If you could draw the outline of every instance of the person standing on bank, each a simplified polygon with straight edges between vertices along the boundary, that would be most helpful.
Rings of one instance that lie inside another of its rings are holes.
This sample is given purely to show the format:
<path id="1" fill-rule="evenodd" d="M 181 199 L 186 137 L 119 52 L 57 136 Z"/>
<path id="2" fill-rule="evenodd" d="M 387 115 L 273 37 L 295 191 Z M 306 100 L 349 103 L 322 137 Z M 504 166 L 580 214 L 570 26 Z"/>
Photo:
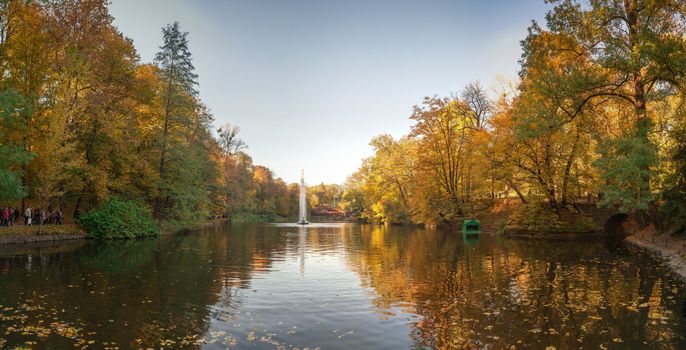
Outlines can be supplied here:
<path id="1" fill-rule="evenodd" d="M 31 207 L 27 207 L 24 212 L 25 221 L 25 225 L 30 226 L 31 226 L 32 222 L 32 212 Z"/>
<path id="2" fill-rule="evenodd" d="M 0 221 L 2 226 L 10 226 L 10 221 L 11 223 L 10 216 L 10 207 L 0 207 L 0 217 L 1 221 Z"/>
<path id="3" fill-rule="evenodd" d="M 42 215 L 42 211 L 41 208 L 36 208 L 33 213 L 33 224 L 41 225 L 42 223 L 41 219 Z"/>

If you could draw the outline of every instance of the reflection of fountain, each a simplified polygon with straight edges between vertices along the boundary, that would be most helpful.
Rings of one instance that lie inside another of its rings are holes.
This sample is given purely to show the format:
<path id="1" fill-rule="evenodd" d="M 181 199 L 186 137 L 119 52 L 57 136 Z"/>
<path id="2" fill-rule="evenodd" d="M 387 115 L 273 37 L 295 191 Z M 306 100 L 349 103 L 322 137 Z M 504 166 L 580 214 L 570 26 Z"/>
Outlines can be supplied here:
<path id="1" fill-rule="evenodd" d="M 301 175 L 300 191 L 299 206 L 299 216 L 298 225 L 305 225 L 309 224 L 307 220 L 307 211 L 306 192 L 304 178 L 304 170 L 302 170 Z"/>
<path id="2" fill-rule="evenodd" d="M 306 235 L 306 228 L 301 226 L 299 229 L 299 239 L 300 261 L 300 273 L 302 279 L 304 275 L 305 263 L 305 257 Z"/>

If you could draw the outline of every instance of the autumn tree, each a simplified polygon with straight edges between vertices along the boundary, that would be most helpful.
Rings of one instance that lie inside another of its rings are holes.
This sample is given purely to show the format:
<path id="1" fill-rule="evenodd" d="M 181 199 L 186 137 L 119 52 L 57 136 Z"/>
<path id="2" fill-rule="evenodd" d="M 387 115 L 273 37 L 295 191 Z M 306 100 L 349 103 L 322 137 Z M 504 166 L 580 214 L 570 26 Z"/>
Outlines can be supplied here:
<path id="1" fill-rule="evenodd" d="M 464 215 L 460 198 L 461 192 L 460 183 L 464 173 L 465 159 L 465 147 L 469 131 L 471 117 L 463 112 L 469 110 L 465 103 L 461 101 L 447 98 L 424 98 L 423 107 L 415 106 L 411 118 L 415 123 L 412 127 L 410 135 L 418 140 L 418 146 L 422 151 L 422 156 L 417 161 L 419 181 L 424 183 L 423 187 L 428 190 L 437 188 L 441 191 L 432 193 L 429 206 L 430 210 L 435 211 L 440 220 L 453 222 Z"/>
<path id="2" fill-rule="evenodd" d="M 105 1 L 83 1 L 56 6 L 51 22 L 64 44 L 64 49 L 54 62 L 55 70 L 63 72 L 59 74 L 60 88 L 54 91 L 54 100 L 47 112 L 50 122 L 50 135 L 42 145 L 47 150 L 41 154 L 49 155 L 48 161 L 36 160 L 42 169 L 35 179 L 35 188 L 45 205 L 54 198 L 63 198 L 69 192 L 75 194 L 77 209 L 85 202 L 88 208 L 102 202 L 112 194 L 122 194 L 131 192 L 129 177 L 133 175 L 136 161 L 131 148 L 138 144 L 136 129 L 130 127 L 135 124 L 136 117 L 132 110 L 138 101 L 134 95 L 138 60 L 134 45 L 114 27 Z"/>
<path id="3" fill-rule="evenodd" d="M 528 200 L 525 196 L 525 188 L 529 185 L 528 177 L 524 170 L 519 166 L 521 154 L 521 145 L 518 141 L 514 126 L 513 109 L 510 101 L 503 97 L 495 104 L 493 117 L 491 119 L 491 129 L 489 133 L 490 142 L 485 154 L 488 162 L 488 173 L 491 178 L 499 183 L 503 183 L 505 192 L 513 190 L 523 204 L 527 204 Z"/>
<path id="4" fill-rule="evenodd" d="M 350 215 L 356 217 L 361 220 L 370 221 L 374 218 L 374 214 L 370 212 L 371 208 L 370 200 L 371 202 L 373 200 L 369 194 L 366 183 L 368 176 L 369 168 L 367 162 L 363 162 L 359 169 L 351 175 L 349 175 L 344 184 L 344 191 L 342 195 L 342 199 L 341 206 L 344 211 Z"/>
<path id="5" fill-rule="evenodd" d="M 592 109 L 593 105 L 589 102 L 583 111 L 578 113 L 573 119 L 569 119 L 566 110 L 583 96 L 569 93 L 562 97 L 552 97 L 550 91 L 564 90 L 569 82 L 586 73 L 587 66 L 587 56 L 581 55 L 578 52 L 546 49 L 566 39 L 561 35 L 551 34 L 529 39 L 526 54 L 523 58 L 523 65 L 527 68 L 519 87 L 520 94 L 512 104 L 513 129 L 517 145 L 517 167 L 524 172 L 526 176 L 553 209 L 558 210 L 569 202 L 572 173 L 584 146 L 589 146 L 590 126 L 594 116 L 601 115 L 602 110 Z"/>
<path id="6" fill-rule="evenodd" d="M 656 147 L 650 137 L 654 130 L 653 105 L 676 93 L 681 93 L 683 72 L 686 67 L 686 43 L 683 38 L 686 33 L 683 21 L 686 9 L 680 1 L 627 0 L 623 1 L 611 0 L 593 1 L 583 4 L 572 0 L 556 1 L 556 5 L 547 16 L 547 31 L 535 25 L 531 28 L 531 33 L 524 43 L 525 57 L 536 54 L 539 50 L 575 54 L 583 59 L 570 59 L 577 64 L 568 64 L 568 70 L 560 74 L 552 74 L 547 77 L 558 84 L 556 88 L 547 90 L 547 97 L 565 103 L 559 103 L 563 119 L 570 121 L 604 103 L 613 104 L 616 108 L 632 111 L 623 115 L 631 122 L 631 128 L 618 138 L 607 140 L 601 147 L 601 158 L 597 163 L 606 182 L 604 189 L 606 202 L 622 204 L 625 209 L 644 208 L 655 197 L 651 187 L 651 176 L 657 165 Z M 539 48 L 534 44 L 538 39 L 553 35 L 557 39 Z M 536 66 L 525 60 L 523 75 Z"/>
<path id="7" fill-rule="evenodd" d="M 374 150 L 374 156 L 367 160 L 369 171 L 366 181 L 367 190 L 371 191 L 374 202 L 371 207 L 374 219 L 378 221 L 397 223 L 409 222 L 413 220 L 414 204 L 411 200 L 415 189 L 414 168 L 415 156 L 414 149 L 415 141 L 408 138 L 404 138 L 400 140 L 395 140 L 389 135 L 381 135 L 372 139 L 370 143 Z"/>
<path id="8" fill-rule="evenodd" d="M 486 150 L 488 139 L 488 134 L 487 129 L 493 113 L 493 103 L 485 90 L 478 81 L 466 84 L 458 100 L 464 102 L 457 105 L 460 110 L 460 114 L 464 115 L 465 124 L 468 126 L 469 135 L 465 147 L 465 173 L 463 179 L 463 192 L 472 209 L 473 207 L 473 200 L 477 190 L 485 187 L 484 181 L 488 177 L 483 166 L 483 155 Z"/>

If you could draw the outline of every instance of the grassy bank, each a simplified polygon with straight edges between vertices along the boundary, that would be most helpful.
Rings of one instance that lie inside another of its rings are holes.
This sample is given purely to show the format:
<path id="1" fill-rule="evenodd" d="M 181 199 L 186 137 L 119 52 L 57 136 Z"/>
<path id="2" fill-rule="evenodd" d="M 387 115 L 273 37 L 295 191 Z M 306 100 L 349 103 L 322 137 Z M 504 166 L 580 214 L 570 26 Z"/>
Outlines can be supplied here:
<path id="1" fill-rule="evenodd" d="M 0 227 L 0 245 L 7 244 L 19 244 L 37 242 L 49 242 L 82 239 L 88 238 L 85 230 L 75 225 L 70 224 L 68 225 L 45 225 L 23 226 Z M 186 224 L 165 222 L 160 225 L 160 234 L 170 235 L 189 230 L 197 229 L 202 227 L 227 224 L 228 220 L 224 219 L 219 219 L 198 223 Z"/>

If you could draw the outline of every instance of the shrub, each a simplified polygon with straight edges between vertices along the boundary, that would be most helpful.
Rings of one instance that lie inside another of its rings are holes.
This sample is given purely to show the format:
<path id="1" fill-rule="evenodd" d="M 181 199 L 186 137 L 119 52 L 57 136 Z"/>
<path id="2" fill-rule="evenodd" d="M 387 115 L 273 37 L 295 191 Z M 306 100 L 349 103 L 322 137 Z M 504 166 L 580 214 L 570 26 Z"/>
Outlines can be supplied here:
<path id="1" fill-rule="evenodd" d="M 159 233 L 159 229 L 147 208 L 133 201 L 116 198 L 112 198 L 96 209 L 90 211 L 82 215 L 78 221 L 78 225 L 84 228 L 88 237 L 106 239 L 132 238 L 150 236 L 155 236 Z"/>
<path id="2" fill-rule="evenodd" d="M 600 231 L 600 229 L 589 215 L 578 212 L 572 208 L 560 208 L 560 212 L 556 213 L 554 210 L 543 203 L 530 203 L 515 210 L 508 219 L 502 231 L 507 234 L 527 236 L 542 236 L 560 234 L 565 234 L 573 236 L 595 233 Z"/>

